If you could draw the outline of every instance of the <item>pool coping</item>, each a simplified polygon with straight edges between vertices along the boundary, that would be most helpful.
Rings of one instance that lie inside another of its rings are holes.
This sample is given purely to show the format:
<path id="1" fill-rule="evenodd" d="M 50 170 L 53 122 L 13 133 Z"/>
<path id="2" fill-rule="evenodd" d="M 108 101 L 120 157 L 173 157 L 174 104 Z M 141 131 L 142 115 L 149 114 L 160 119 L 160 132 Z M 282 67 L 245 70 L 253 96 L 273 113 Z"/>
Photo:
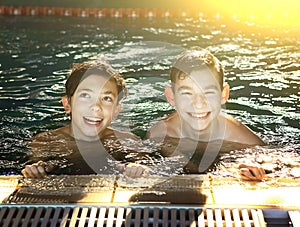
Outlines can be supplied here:
<path id="1" fill-rule="evenodd" d="M 138 184 L 138 179 L 130 179 L 112 175 L 71 175 L 49 176 L 44 179 L 27 179 L 20 176 L 0 176 L 1 200 L 1 204 L 76 204 L 95 205 L 99 204 L 123 206 L 138 205 L 150 205 L 167 206 L 172 205 L 212 207 L 258 207 L 281 209 L 300 209 L 300 198 L 296 196 L 300 188 L 300 180 L 289 178 L 278 178 L 267 181 L 259 182 L 243 181 L 237 178 L 228 177 L 227 178 L 209 175 L 182 175 L 170 177 L 164 177 L 154 176 L 143 178 L 142 182 Z"/>

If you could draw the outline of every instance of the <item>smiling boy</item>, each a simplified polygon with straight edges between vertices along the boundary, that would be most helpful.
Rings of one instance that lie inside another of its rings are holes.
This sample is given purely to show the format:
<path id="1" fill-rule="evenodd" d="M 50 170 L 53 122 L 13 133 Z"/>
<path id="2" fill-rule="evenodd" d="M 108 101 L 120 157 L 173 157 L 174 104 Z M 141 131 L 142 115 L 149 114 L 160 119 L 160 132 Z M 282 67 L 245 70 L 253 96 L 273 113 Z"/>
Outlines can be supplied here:
<path id="1" fill-rule="evenodd" d="M 95 141 L 113 134 L 117 131 L 110 128 L 109 127 L 113 119 L 117 117 L 121 109 L 121 103 L 119 102 L 123 97 L 125 90 L 125 86 L 124 82 L 120 76 L 109 68 L 104 69 L 105 65 L 102 66 L 103 68 L 101 72 L 101 65 L 96 66 L 85 66 L 87 69 L 83 75 L 81 71 L 86 69 L 84 67 L 74 68 L 66 84 L 66 91 L 67 95 L 62 98 L 62 102 L 64 106 L 66 113 L 71 114 L 71 122 L 72 124 L 59 129 L 58 130 L 73 136 L 78 140 L 91 141 Z M 78 82 L 79 78 L 81 80 L 75 89 L 74 81 Z M 125 136 L 134 136 L 128 133 L 127 132 Z M 76 74 L 81 74 L 77 79 Z"/>
<path id="2" fill-rule="evenodd" d="M 148 131 L 147 138 L 153 139 L 157 141 L 166 141 L 166 138 L 177 138 L 181 140 L 186 139 L 193 142 L 186 143 L 186 142 L 180 144 L 185 144 L 183 149 L 190 151 L 190 155 L 183 155 L 190 158 L 192 154 L 197 148 L 198 144 L 194 145 L 187 149 L 187 144 L 195 143 L 195 141 L 202 142 L 207 145 L 204 150 L 215 153 L 218 152 L 216 147 L 211 144 L 220 144 L 220 148 L 225 144 L 237 144 L 242 147 L 257 145 L 264 145 L 264 142 L 247 127 L 232 117 L 222 112 L 221 108 L 227 101 L 229 97 L 229 85 L 224 83 L 224 71 L 220 61 L 208 51 L 203 49 L 193 49 L 185 52 L 178 58 L 172 67 L 170 73 L 171 86 L 167 85 L 165 89 L 165 95 L 169 104 L 176 108 L 176 112 L 165 119 L 158 122 Z M 207 158 L 212 162 L 214 158 Z M 207 153 L 208 156 L 217 157 Z M 235 145 L 231 148 L 238 148 Z M 204 166 L 209 166 L 210 163 Z"/>
<path id="3" fill-rule="evenodd" d="M 65 158 L 71 162 L 71 174 L 110 173 L 114 171 L 107 170 L 108 166 L 112 163 L 108 160 L 124 161 L 124 155 L 111 151 L 110 155 L 105 146 L 105 140 L 116 141 L 117 146 L 122 147 L 118 140 L 127 139 L 139 140 L 134 134 L 113 129 L 109 127 L 111 123 L 118 115 L 121 109 L 121 101 L 125 95 L 126 91 L 124 79 L 108 64 L 100 61 L 90 61 L 74 65 L 65 85 L 67 95 L 62 98 L 62 102 L 66 113 L 71 115 L 71 123 L 66 126 L 39 134 L 32 139 L 31 147 L 36 160 L 38 157 L 43 159 L 43 156 L 38 154 L 45 152 L 48 155 L 52 153 L 61 153 L 61 159 Z M 22 174 L 26 177 L 32 177 L 36 178 L 45 176 L 47 172 L 53 171 L 53 167 L 42 161 L 28 165 L 22 170 Z M 134 177 L 139 176 L 145 171 L 141 166 L 130 164 L 124 169 L 125 174 Z M 113 146 L 108 148 L 113 150 Z"/>
<path id="4" fill-rule="evenodd" d="M 176 112 L 170 116 L 154 125 L 148 133 L 148 138 L 170 137 L 181 138 L 189 138 L 206 142 L 217 140 L 221 140 L 234 142 L 251 145 L 262 145 L 265 143 L 247 127 L 232 117 L 226 114 L 221 111 L 221 106 L 226 103 L 229 97 L 229 85 L 224 83 L 224 75 L 223 68 L 219 61 L 211 53 L 206 50 L 195 49 L 186 52 L 179 57 L 173 66 L 170 73 L 170 77 L 172 84 L 165 87 L 165 95 L 169 104 L 176 107 Z"/>

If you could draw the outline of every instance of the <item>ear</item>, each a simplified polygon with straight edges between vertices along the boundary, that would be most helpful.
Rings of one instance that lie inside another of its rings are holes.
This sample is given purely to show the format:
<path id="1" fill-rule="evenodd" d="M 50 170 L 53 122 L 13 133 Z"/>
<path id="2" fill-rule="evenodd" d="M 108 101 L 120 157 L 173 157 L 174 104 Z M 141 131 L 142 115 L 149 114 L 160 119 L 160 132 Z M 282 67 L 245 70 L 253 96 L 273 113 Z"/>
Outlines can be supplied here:
<path id="1" fill-rule="evenodd" d="M 114 121 L 118 116 L 118 115 L 122 108 L 122 105 L 121 104 L 117 104 L 116 108 L 115 109 L 112 117 Z"/>
<path id="2" fill-rule="evenodd" d="M 67 96 L 63 96 L 61 100 L 66 113 L 69 114 L 71 113 L 71 105 L 70 104 Z"/>
<path id="3" fill-rule="evenodd" d="M 229 94 L 230 88 L 228 84 L 225 84 L 222 91 L 222 100 L 221 104 L 225 104 L 228 100 L 229 98 Z"/>
<path id="4" fill-rule="evenodd" d="M 173 91 L 171 86 L 169 85 L 168 84 L 165 88 L 165 96 L 167 100 L 171 106 L 175 106 L 175 99 Z"/>

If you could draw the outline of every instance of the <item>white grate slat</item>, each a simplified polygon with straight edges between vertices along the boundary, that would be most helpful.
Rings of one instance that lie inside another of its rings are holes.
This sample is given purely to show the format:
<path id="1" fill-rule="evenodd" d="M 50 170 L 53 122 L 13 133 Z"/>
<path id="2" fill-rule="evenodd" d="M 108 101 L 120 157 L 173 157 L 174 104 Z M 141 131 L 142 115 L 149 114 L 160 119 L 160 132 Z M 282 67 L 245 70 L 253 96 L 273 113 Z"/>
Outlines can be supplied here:
<path id="1" fill-rule="evenodd" d="M 289 211 L 288 213 L 290 217 L 292 223 L 294 227 L 296 227 L 300 226 L 300 211 L 296 211 L 292 210 L 294 211 Z"/>

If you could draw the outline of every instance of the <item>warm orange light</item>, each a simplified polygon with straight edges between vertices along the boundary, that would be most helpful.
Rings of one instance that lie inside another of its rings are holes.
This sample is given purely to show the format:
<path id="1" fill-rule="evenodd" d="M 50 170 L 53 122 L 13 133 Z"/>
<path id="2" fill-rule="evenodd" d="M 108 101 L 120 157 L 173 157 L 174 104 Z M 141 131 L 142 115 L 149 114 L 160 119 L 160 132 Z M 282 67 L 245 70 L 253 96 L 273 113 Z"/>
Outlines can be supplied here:
<path id="1" fill-rule="evenodd" d="M 300 15 L 299 11 L 300 7 L 300 1 L 296 0 L 233 0 L 211 0 L 206 2 L 212 11 L 241 21 L 248 22 L 252 22 L 255 24 L 273 25 L 274 26 L 296 27 L 300 25 Z"/>

